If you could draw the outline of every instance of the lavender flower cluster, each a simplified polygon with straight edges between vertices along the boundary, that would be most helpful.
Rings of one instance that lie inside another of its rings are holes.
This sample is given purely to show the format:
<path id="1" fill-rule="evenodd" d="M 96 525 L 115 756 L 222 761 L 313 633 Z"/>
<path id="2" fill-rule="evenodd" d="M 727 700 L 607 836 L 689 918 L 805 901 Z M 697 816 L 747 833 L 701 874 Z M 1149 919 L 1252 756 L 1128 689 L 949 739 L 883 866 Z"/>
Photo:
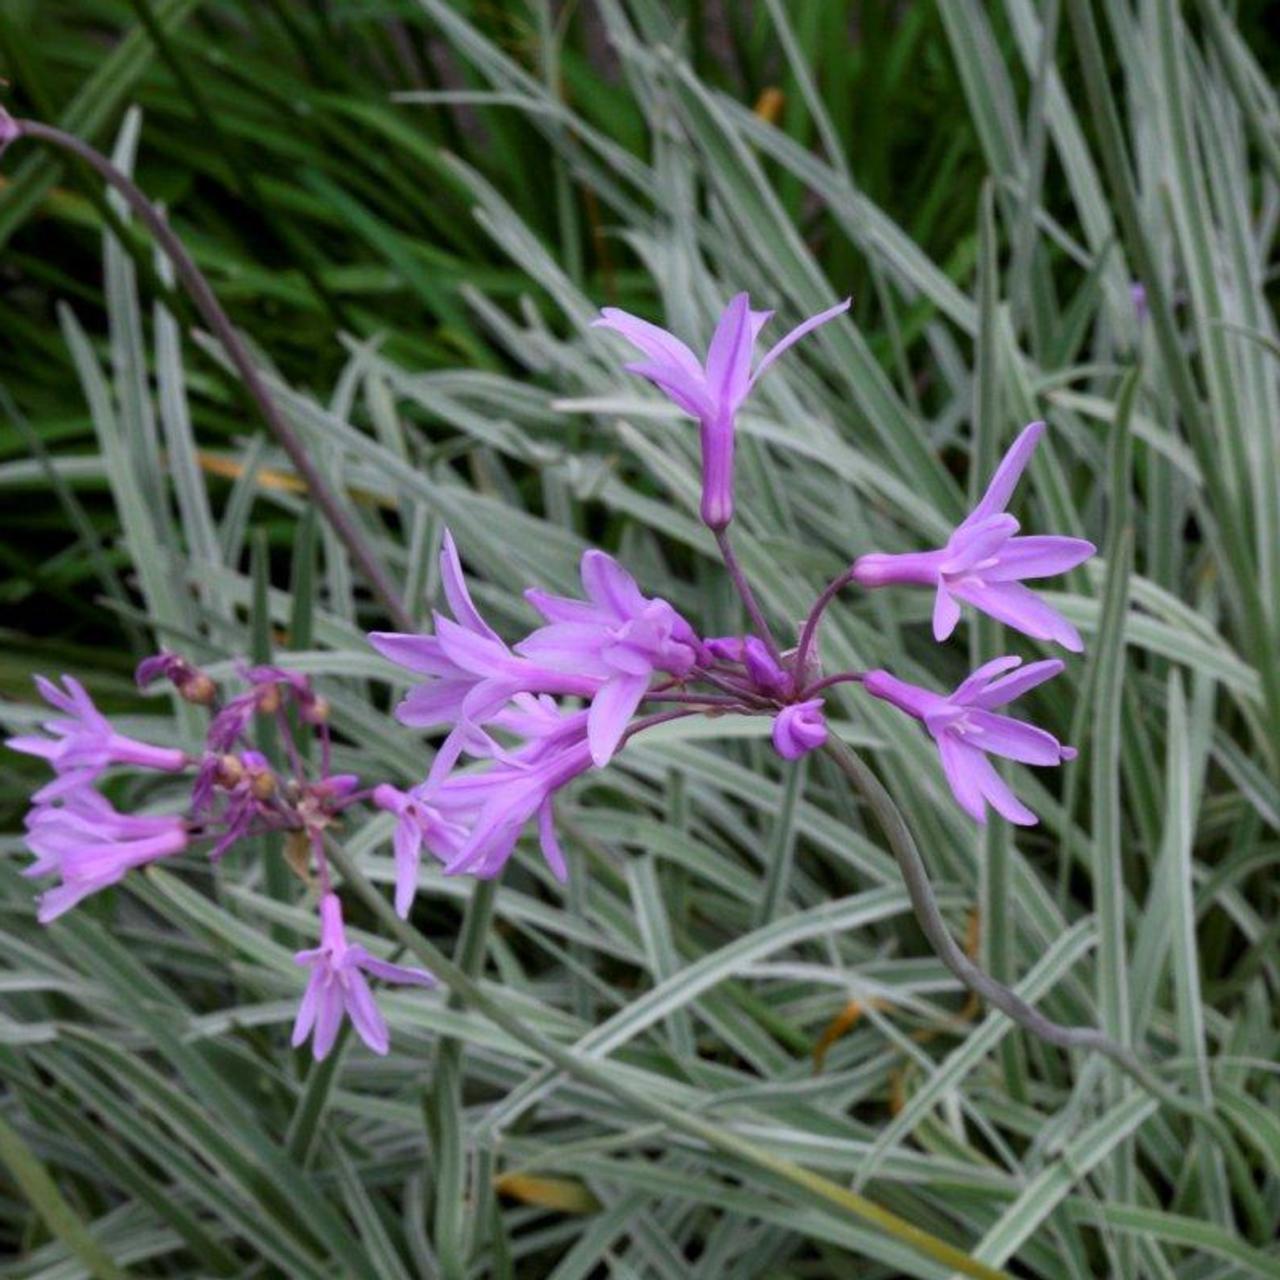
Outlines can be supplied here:
<path id="1" fill-rule="evenodd" d="M 440 862 L 445 873 L 490 878 L 501 871 L 532 821 L 548 868 L 562 880 L 568 875 L 553 816 L 555 796 L 575 777 L 606 766 L 632 737 L 673 718 L 730 712 L 771 717 L 773 748 L 790 761 L 822 747 L 828 738 L 823 694 L 850 681 L 921 722 L 936 743 L 946 780 L 963 811 L 984 823 L 988 805 L 1014 824 L 1037 820 L 991 765 L 990 755 L 1034 765 L 1056 765 L 1076 754 L 1047 732 L 998 710 L 1063 669 L 1062 661 L 1000 657 L 980 667 L 946 696 L 908 683 L 885 670 L 823 673 L 817 643 L 821 616 L 844 587 L 924 586 L 934 589 L 933 636 L 948 639 L 966 603 L 1034 639 L 1080 651 L 1079 633 L 1023 583 L 1068 571 L 1094 553 L 1092 544 L 1077 538 L 1023 535 L 1005 507 L 1045 428 L 1028 425 L 1005 455 L 979 504 L 939 549 L 901 554 L 864 554 L 818 596 L 792 644 L 779 645 L 732 550 L 735 415 L 769 365 L 795 341 L 846 311 L 848 300 L 794 328 L 752 368 L 756 341 L 771 313 L 751 310 L 746 293 L 734 297 L 717 325 L 704 362 L 671 333 L 624 312 L 607 308 L 596 323 L 621 335 L 645 357 L 625 367 L 657 386 L 701 428 L 702 520 L 715 536 L 752 626 L 744 635 L 703 638 L 667 600 L 646 596 L 626 568 L 601 550 L 588 550 L 581 561 L 583 599 L 565 598 L 532 587 L 525 595 L 545 623 L 510 646 L 481 616 L 470 595 L 453 537 L 445 532 L 440 573 L 449 614 L 437 613 L 429 635 L 376 632 L 368 638 L 378 652 L 419 679 L 395 711 L 404 725 L 444 735 L 424 781 L 408 790 L 333 772 L 329 705 L 307 676 L 271 665 L 241 669 L 244 690 L 227 699 L 210 676 L 173 653 L 146 659 L 137 671 L 140 685 L 166 678 L 182 697 L 212 713 L 201 754 L 144 743 L 119 733 L 74 678 L 37 684 L 58 716 L 43 724 L 44 734 L 10 738 L 8 747 L 47 759 L 57 776 L 33 795 L 26 840 L 36 859 L 25 873 L 61 880 L 39 898 L 38 917 L 45 924 L 133 869 L 202 845 L 215 863 L 238 841 L 272 832 L 283 835 L 292 865 L 318 888 L 319 946 L 294 957 L 311 972 L 292 1033 L 295 1046 L 309 1038 L 317 1060 L 331 1050 L 345 1014 L 373 1052 L 387 1052 L 388 1032 L 367 980 L 431 986 L 431 974 L 388 963 L 349 943 L 325 856 L 325 838 L 352 805 L 372 806 L 394 817 L 395 909 L 404 918 L 412 907 L 424 852 Z M 190 800 L 181 813 L 121 814 L 95 787 L 105 770 L 116 768 L 191 775 Z M 255 727 L 274 724 L 284 763 L 272 764 L 256 740 Z"/>

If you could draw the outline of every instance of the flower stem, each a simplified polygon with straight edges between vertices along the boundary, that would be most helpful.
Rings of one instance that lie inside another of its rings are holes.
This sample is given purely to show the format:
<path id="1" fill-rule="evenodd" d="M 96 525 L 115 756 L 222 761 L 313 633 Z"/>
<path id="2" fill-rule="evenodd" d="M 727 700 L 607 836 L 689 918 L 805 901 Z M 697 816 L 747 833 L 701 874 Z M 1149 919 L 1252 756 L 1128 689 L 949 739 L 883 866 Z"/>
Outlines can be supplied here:
<path id="1" fill-rule="evenodd" d="M 1117 1043 L 1096 1028 L 1064 1025 L 1051 1021 L 1013 991 L 998 982 L 976 965 L 952 938 L 933 893 L 925 866 L 904 817 L 875 774 L 846 744 L 830 736 L 824 749 L 869 805 L 884 832 L 902 874 L 917 921 L 939 958 L 964 986 L 1001 1011 L 1023 1029 L 1060 1048 L 1093 1050 L 1104 1055 L 1154 1097 L 1180 1112 L 1202 1121 L 1217 1133 L 1222 1133 L 1221 1122 L 1208 1108 L 1163 1084 L 1132 1050 Z"/>
<path id="2" fill-rule="evenodd" d="M 717 544 L 729 575 L 758 635 L 768 648 L 770 655 L 778 665 L 782 666 L 781 652 L 754 594 L 749 581 L 733 550 L 727 529 L 721 529 L 714 532 Z"/>
<path id="3" fill-rule="evenodd" d="M 244 343 L 219 303 L 209 283 L 162 215 L 132 180 L 89 144 L 69 133 L 37 121 L 22 119 L 13 122 L 19 135 L 47 143 L 86 162 L 125 199 L 131 209 L 146 226 L 173 265 L 175 272 L 203 319 L 222 346 L 270 430 L 289 457 L 316 502 L 351 555 L 396 626 L 403 630 L 413 630 L 412 618 L 403 605 L 393 583 L 349 513 L 328 486 L 300 438 L 276 406 Z"/>
<path id="4" fill-rule="evenodd" d="M 823 613 L 838 593 L 853 580 L 853 571 L 851 566 L 829 583 L 815 601 L 805 622 L 796 651 L 794 668 L 798 678 L 803 680 L 810 653 L 816 638 L 817 629 Z"/>

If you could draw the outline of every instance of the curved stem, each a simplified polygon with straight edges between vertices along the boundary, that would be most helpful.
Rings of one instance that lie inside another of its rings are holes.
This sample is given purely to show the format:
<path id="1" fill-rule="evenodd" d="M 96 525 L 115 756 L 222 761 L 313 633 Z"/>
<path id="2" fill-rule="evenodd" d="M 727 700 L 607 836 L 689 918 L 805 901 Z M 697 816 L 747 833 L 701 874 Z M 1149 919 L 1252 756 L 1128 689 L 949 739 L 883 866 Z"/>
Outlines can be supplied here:
<path id="1" fill-rule="evenodd" d="M 796 651 L 794 668 L 798 677 L 802 679 L 807 666 L 810 652 L 814 644 L 819 623 L 824 612 L 836 595 L 853 580 L 853 570 L 851 566 L 840 575 L 831 581 L 817 598 L 805 622 Z"/>
<path id="2" fill-rule="evenodd" d="M 818 680 L 803 689 L 797 696 L 797 701 L 807 700 L 822 690 L 844 683 L 863 683 L 866 673 L 858 672 L 842 672 Z"/>
<path id="3" fill-rule="evenodd" d="M 829 737 L 824 749 L 867 802 L 883 830 L 900 869 L 918 922 L 941 961 L 967 988 L 1011 1018 L 1015 1023 L 1051 1044 L 1066 1049 L 1089 1049 L 1103 1054 L 1158 1100 L 1219 1130 L 1221 1122 L 1205 1107 L 1161 1083 L 1133 1051 L 1115 1042 L 1095 1028 L 1063 1025 L 1051 1020 L 976 965 L 952 938 L 932 891 L 927 872 L 912 835 L 899 809 L 870 768 L 843 742 Z"/>
<path id="4" fill-rule="evenodd" d="M 754 594 L 749 581 L 733 550 L 727 530 L 715 530 L 716 541 L 727 570 L 757 633 L 768 649 L 775 663 L 782 665 L 781 652 Z"/>
<path id="5" fill-rule="evenodd" d="M 300 438 L 278 410 L 246 346 L 219 303 L 209 283 L 176 234 L 136 184 L 93 147 L 68 132 L 36 121 L 22 119 L 11 122 L 19 135 L 47 143 L 88 163 L 104 181 L 117 190 L 144 224 L 173 265 L 175 272 L 203 319 L 222 346 L 267 425 L 306 484 L 311 496 L 320 508 L 399 630 L 413 631 L 413 619 L 403 605 L 389 576 L 374 554 L 360 529 L 321 475 Z"/>

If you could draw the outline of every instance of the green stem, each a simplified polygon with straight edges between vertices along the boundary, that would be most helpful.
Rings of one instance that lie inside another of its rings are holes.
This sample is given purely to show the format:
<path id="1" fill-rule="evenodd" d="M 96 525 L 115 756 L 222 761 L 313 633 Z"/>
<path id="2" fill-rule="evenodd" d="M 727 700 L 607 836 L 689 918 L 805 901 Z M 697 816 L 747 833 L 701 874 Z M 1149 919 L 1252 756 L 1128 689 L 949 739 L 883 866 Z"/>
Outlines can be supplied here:
<path id="1" fill-rule="evenodd" d="M 934 896 L 925 867 L 907 823 L 891 797 L 869 767 L 844 743 L 830 737 L 824 749 L 873 811 L 889 843 L 902 875 L 918 922 L 936 953 L 949 970 L 970 990 L 1008 1016 L 1021 1027 L 1049 1043 L 1065 1049 L 1087 1049 L 1103 1054 L 1149 1093 L 1175 1110 L 1201 1121 L 1218 1134 L 1226 1132 L 1218 1119 L 1207 1107 L 1181 1095 L 1161 1082 L 1133 1051 L 1111 1040 L 1097 1028 L 1065 1025 L 1053 1022 L 970 960 L 951 935 Z"/>

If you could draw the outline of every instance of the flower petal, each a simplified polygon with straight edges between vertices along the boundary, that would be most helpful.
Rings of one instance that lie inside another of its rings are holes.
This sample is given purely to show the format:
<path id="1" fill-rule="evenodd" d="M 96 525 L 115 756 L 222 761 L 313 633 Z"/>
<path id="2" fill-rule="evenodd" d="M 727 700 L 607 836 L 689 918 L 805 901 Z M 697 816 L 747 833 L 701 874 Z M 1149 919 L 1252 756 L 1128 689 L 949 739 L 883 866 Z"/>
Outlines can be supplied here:
<path id="1" fill-rule="evenodd" d="M 752 322 L 748 293 L 736 294 L 722 314 L 709 345 L 706 362 L 706 378 L 708 387 L 717 406 L 732 412 L 749 389 L 751 360 L 756 330 Z"/>
<path id="2" fill-rule="evenodd" d="M 694 379 L 702 379 L 703 371 L 700 362 L 691 349 L 667 330 L 618 308 L 606 307 L 591 325 L 617 332 L 654 362 L 669 364 Z"/>
<path id="3" fill-rule="evenodd" d="M 568 877 L 566 861 L 555 828 L 552 797 L 548 795 L 541 804 L 538 813 L 538 826 L 541 848 L 548 864 L 553 873 L 561 883 L 567 882 Z"/>
<path id="4" fill-rule="evenodd" d="M 389 1031 L 384 1018 L 378 1008 L 365 978 L 357 969 L 349 968 L 344 973 L 347 984 L 345 994 L 346 1009 L 358 1034 L 367 1046 L 376 1054 L 385 1055 L 389 1048 Z"/>
<path id="5" fill-rule="evenodd" d="M 301 1000 L 292 1033 L 291 1043 L 294 1048 L 298 1047 L 307 1039 L 315 1022 L 320 994 L 325 982 L 325 974 L 321 969 L 317 969 L 312 972 Z"/>
<path id="6" fill-rule="evenodd" d="M 588 741 L 593 762 L 598 768 L 607 765 L 648 687 L 648 676 L 618 675 L 607 681 L 594 696 L 588 716 Z"/>
<path id="7" fill-rule="evenodd" d="M 438 981 L 435 976 L 426 970 L 398 965 L 371 955 L 361 950 L 357 960 L 358 967 L 370 975 L 383 981 L 400 985 L 410 985 L 428 988 L 438 986 Z"/>
<path id="8" fill-rule="evenodd" d="M 686 413 L 697 419 L 704 419 L 714 415 L 715 405 L 700 375 L 696 380 L 683 372 L 669 365 L 650 362 L 634 362 L 624 366 L 628 372 L 647 378 L 666 394 L 670 400 Z"/>
<path id="9" fill-rule="evenodd" d="M 948 697 L 948 701 L 956 705 L 967 705 L 980 702 L 978 696 L 992 678 L 1019 666 L 1022 661 L 1020 657 L 1009 655 L 987 661 L 974 670 Z"/>
<path id="10" fill-rule="evenodd" d="M 768 367 L 786 350 L 815 329 L 847 311 L 851 304 L 851 298 L 847 298 L 841 302 L 821 312 L 798 325 L 789 332 L 767 352 L 760 362 L 751 381 L 753 387 Z"/>
<path id="11" fill-rule="evenodd" d="M 1012 537 L 999 549 L 996 564 L 981 575 L 990 581 L 1033 579 L 1054 576 L 1074 568 L 1095 554 L 1096 548 L 1094 544 L 1084 539 L 1053 535 Z"/>
<path id="12" fill-rule="evenodd" d="M 1049 766 L 1060 763 L 1061 755 L 1058 740 L 1049 732 L 1011 717 L 976 708 L 968 714 L 967 739 L 982 750 L 1029 765 Z"/>
<path id="13" fill-rule="evenodd" d="M 1000 462 L 982 498 L 961 527 L 977 523 L 992 515 L 1004 510 L 1046 427 L 1044 422 L 1038 421 L 1030 424 L 1022 431 Z"/>
<path id="14" fill-rule="evenodd" d="M 965 743 L 952 733 L 944 731 L 937 736 L 936 740 L 944 773 L 955 798 L 960 807 L 979 823 L 985 823 L 986 815 L 982 789 L 978 780 L 981 775 L 981 766 L 987 763 L 980 750 Z"/>
<path id="15" fill-rule="evenodd" d="M 648 602 L 639 589 L 632 575 L 610 555 L 592 548 L 583 554 L 580 567 L 583 586 L 589 598 L 600 608 L 607 611 L 620 621 L 626 621 L 644 612 Z"/>
<path id="16" fill-rule="evenodd" d="M 936 590 L 932 621 L 933 635 L 936 641 L 943 642 L 951 636 L 959 620 L 961 611 L 959 605 L 943 583 L 939 582 Z"/>
<path id="17" fill-rule="evenodd" d="M 1014 517 L 1005 513 L 999 513 L 976 523 L 966 522 L 955 531 L 948 543 L 945 557 L 939 567 L 942 574 L 959 574 L 974 568 L 997 553 L 1019 528 L 1019 523 Z"/>
<path id="18" fill-rule="evenodd" d="M 554 595 L 536 588 L 529 588 L 523 593 L 527 601 L 551 623 L 560 623 L 599 624 L 603 621 L 596 606 L 588 602 Z"/>
<path id="19" fill-rule="evenodd" d="M 402 919 L 407 917 L 417 890 L 417 876 L 421 858 L 422 833 L 411 816 L 397 822 L 393 838 L 395 873 L 395 885 L 394 902 L 396 912 Z"/>
<path id="20" fill-rule="evenodd" d="M 338 982 L 330 977 L 324 984 L 318 996 L 318 1003 L 312 1049 L 314 1059 L 319 1062 L 326 1057 L 334 1045 L 343 1017 L 344 1003 Z"/>
<path id="21" fill-rule="evenodd" d="M 478 634 L 438 614 L 435 619 L 437 637 L 446 656 L 460 668 L 480 676 L 498 676 L 510 674 L 516 664 L 507 646 L 497 638 Z"/>
<path id="22" fill-rule="evenodd" d="M 1029 589 L 1016 582 L 985 583 L 980 585 L 961 580 L 951 585 L 953 594 L 1000 621 L 1035 639 L 1054 641 L 1073 652 L 1083 651 L 1083 643 L 1077 629 Z"/>
<path id="23" fill-rule="evenodd" d="M 1031 689 L 1059 674 L 1066 665 L 1059 659 L 1046 659 L 1028 665 L 1020 670 L 991 682 L 971 699 L 973 705 L 988 710 L 1007 704 Z"/>
<path id="24" fill-rule="evenodd" d="M 368 634 L 367 638 L 374 649 L 393 663 L 421 674 L 430 675 L 448 675 L 456 670 L 453 663 L 445 656 L 437 638 L 433 636 L 396 633 L 373 632 Z"/>
<path id="25" fill-rule="evenodd" d="M 499 639 L 496 633 L 480 616 L 471 598 L 463 573 L 455 542 L 450 531 L 445 528 L 440 558 L 442 585 L 451 610 L 456 620 L 470 630 L 495 641 Z"/>
<path id="26" fill-rule="evenodd" d="M 983 796 L 999 814 L 1011 822 L 1023 826 L 1036 825 L 1038 819 L 1032 811 L 1020 802 L 986 757 L 978 751 L 972 764 L 972 777 L 981 790 Z"/>

